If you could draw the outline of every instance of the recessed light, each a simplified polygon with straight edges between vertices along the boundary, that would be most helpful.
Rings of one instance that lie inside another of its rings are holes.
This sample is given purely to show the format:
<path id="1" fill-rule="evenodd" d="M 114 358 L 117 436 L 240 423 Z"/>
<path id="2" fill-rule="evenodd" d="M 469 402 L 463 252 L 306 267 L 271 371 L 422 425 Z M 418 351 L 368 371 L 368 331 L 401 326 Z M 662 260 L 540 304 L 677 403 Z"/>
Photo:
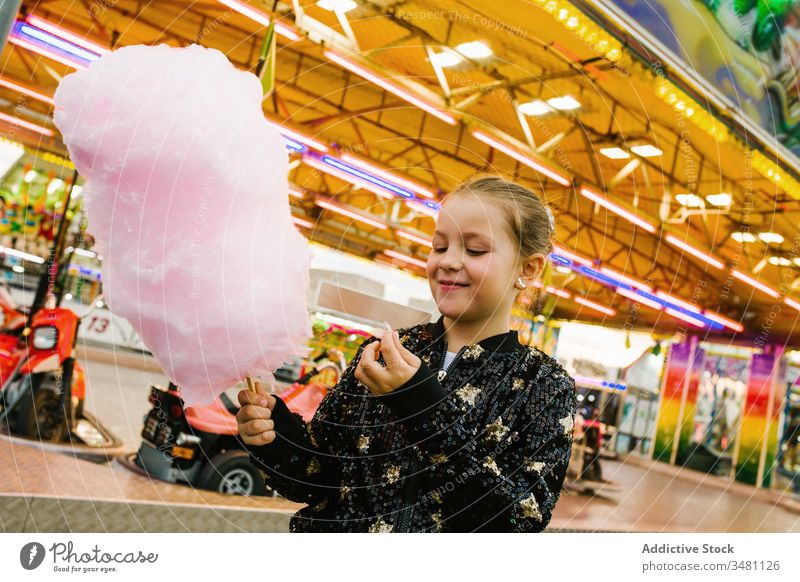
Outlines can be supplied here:
<path id="1" fill-rule="evenodd" d="M 725 193 L 706 195 L 706 201 L 714 206 L 718 206 L 722 207 L 730 205 L 732 200 L 731 194 Z"/>
<path id="2" fill-rule="evenodd" d="M 456 66 L 462 63 L 463 59 L 457 54 L 448 50 L 442 52 L 431 54 L 431 61 L 440 67 L 444 68 Z"/>
<path id="3" fill-rule="evenodd" d="M 791 266 L 791 261 L 786 258 L 773 256 L 768 259 L 769 264 L 776 266 Z"/>
<path id="4" fill-rule="evenodd" d="M 316 4 L 321 8 L 331 11 L 338 10 L 344 13 L 348 12 L 356 8 L 359 5 L 353 0 L 318 0 Z"/>
<path id="5" fill-rule="evenodd" d="M 618 147 L 608 147 L 606 148 L 600 148 L 599 153 L 608 158 L 617 160 L 622 159 L 630 159 L 630 153 Z"/>
<path id="6" fill-rule="evenodd" d="M 526 115 L 533 116 L 540 116 L 552 112 L 552 110 L 542 99 L 520 104 L 518 107 L 520 112 Z"/>
<path id="7" fill-rule="evenodd" d="M 473 41 L 460 44 L 456 48 L 456 50 L 468 58 L 475 59 L 484 59 L 492 56 L 493 52 L 487 45 L 480 41 Z"/>
<path id="8" fill-rule="evenodd" d="M 784 237 L 778 233 L 772 232 L 763 232 L 758 234 L 758 238 L 763 242 L 769 244 L 773 243 L 780 244 L 784 242 Z"/>
<path id="9" fill-rule="evenodd" d="M 563 274 L 568 274 L 572 273 L 572 270 L 568 267 L 560 265 L 556 267 L 556 271 Z"/>
<path id="10" fill-rule="evenodd" d="M 662 150 L 650 144 L 644 144 L 642 145 L 638 145 L 631 148 L 631 151 L 640 156 L 645 158 L 650 157 L 657 157 L 663 154 Z"/>
<path id="11" fill-rule="evenodd" d="M 734 240 L 740 243 L 751 243 L 756 242 L 757 238 L 752 233 L 746 232 L 734 232 L 731 236 Z"/>
<path id="12" fill-rule="evenodd" d="M 581 104 L 577 100 L 570 96 L 565 96 L 548 99 L 548 103 L 551 107 L 560 111 L 567 111 L 577 109 L 581 107 Z"/>
<path id="13" fill-rule="evenodd" d="M 676 195 L 676 199 L 682 206 L 691 207 L 703 207 L 703 200 L 698 196 L 694 194 L 690 193 Z"/>
<path id="14" fill-rule="evenodd" d="M 23 178 L 26 183 L 32 183 L 37 178 L 38 174 L 35 170 L 30 170 L 25 173 L 24 178 Z"/>

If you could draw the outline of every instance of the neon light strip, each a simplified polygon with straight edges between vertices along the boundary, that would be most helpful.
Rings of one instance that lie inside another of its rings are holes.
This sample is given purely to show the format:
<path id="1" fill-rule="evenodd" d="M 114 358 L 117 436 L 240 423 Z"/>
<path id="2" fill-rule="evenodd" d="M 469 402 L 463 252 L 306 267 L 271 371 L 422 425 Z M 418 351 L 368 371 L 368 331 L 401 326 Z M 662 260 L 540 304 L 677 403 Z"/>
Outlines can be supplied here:
<path id="1" fill-rule="evenodd" d="M 583 265 L 588 267 L 592 267 L 593 265 L 592 261 L 591 261 L 571 252 L 568 250 L 558 245 L 554 245 L 554 251 L 559 254 L 570 259 L 575 262 Z"/>
<path id="2" fill-rule="evenodd" d="M 574 301 L 591 309 L 593 309 L 612 317 L 616 315 L 616 311 L 610 308 L 606 307 L 580 296 L 575 296 Z"/>
<path id="3" fill-rule="evenodd" d="M 615 288 L 621 288 L 632 291 L 633 287 L 624 282 L 620 281 L 591 268 L 583 266 L 579 266 L 577 270 L 579 272 L 590 278 Z"/>
<path id="4" fill-rule="evenodd" d="M 697 307 L 687 302 L 677 298 L 659 290 L 654 294 L 658 297 L 681 307 L 689 311 L 700 313 L 700 309 Z"/>
<path id="5" fill-rule="evenodd" d="M 704 312 L 705 317 L 713 321 L 720 323 L 725 326 L 735 331 L 740 332 L 744 332 L 744 327 L 739 323 L 719 315 L 706 312 Z"/>
<path id="6" fill-rule="evenodd" d="M 718 269 L 723 269 L 725 265 L 720 261 L 712 256 L 701 251 L 674 236 L 668 233 L 665 237 L 667 242 L 702 260 L 708 264 Z"/>
<path id="7" fill-rule="evenodd" d="M 8 123 L 12 125 L 27 129 L 49 137 L 56 135 L 54 131 L 46 127 L 41 126 L 0 112 L 0 120 Z"/>
<path id="8" fill-rule="evenodd" d="M 435 219 L 438 215 L 438 213 L 440 206 L 438 203 L 429 202 L 418 200 L 412 200 L 408 199 L 410 200 L 406 200 L 407 205 L 415 210 L 427 215 Z"/>
<path id="9" fill-rule="evenodd" d="M 731 269 L 731 274 L 736 278 L 744 282 L 761 291 L 774 298 L 778 298 L 780 294 L 775 290 L 764 284 L 735 269 Z"/>
<path id="10" fill-rule="evenodd" d="M 593 201 L 599 205 L 648 231 L 654 234 L 657 230 L 654 225 L 617 205 L 609 201 L 604 197 L 586 188 L 581 188 L 580 192 L 585 197 Z"/>
<path id="11" fill-rule="evenodd" d="M 394 197 L 392 193 L 381 187 L 377 186 L 371 182 L 339 169 L 322 161 L 314 156 L 308 155 L 303 155 L 303 163 L 313 168 L 349 183 L 363 188 L 376 194 L 381 197 L 390 199 Z"/>
<path id="12" fill-rule="evenodd" d="M 328 146 L 318 140 L 312 138 L 292 129 L 290 129 L 271 119 L 267 118 L 267 121 L 273 125 L 284 137 L 284 139 L 288 138 L 321 152 L 328 152 L 329 150 Z"/>
<path id="13" fill-rule="evenodd" d="M 486 133 L 481 130 L 476 129 L 472 131 L 472 135 L 477 139 L 504 153 L 510 157 L 528 166 L 541 174 L 550 178 L 563 186 L 568 186 L 572 183 L 569 178 L 523 154 L 511 146 Z"/>
<path id="14" fill-rule="evenodd" d="M 265 14 L 238 0 L 217 0 L 222 4 L 244 16 L 266 27 L 270 25 L 270 18 Z M 275 22 L 275 31 L 279 34 L 290 40 L 295 41 L 301 39 L 295 32 L 280 22 Z"/>
<path id="15" fill-rule="evenodd" d="M 414 193 L 409 190 L 400 187 L 378 177 L 372 175 L 365 171 L 345 163 L 338 159 L 331 156 L 323 156 L 321 159 L 323 163 L 330 165 L 342 171 L 367 181 L 390 192 L 405 198 L 415 198 Z"/>
<path id="16" fill-rule="evenodd" d="M 566 299 L 570 299 L 572 294 L 562 289 L 558 289 L 554 287 L 550 286 L 546 286 L 545 289 L 547 292 Z"/>
<path id="17" fill-rule="evenodd" d="M 395 232 L 398 236 L 425 246 L 432 248 L 432 241 L 426 238 L 419 235 L 402 230 L 396 229 Z"/>
<path id="18" fill-rule="evenodd" d="M 307 220 L 294 216 L 292 216 L 291 219 L 296 225 L 310 229 L 314 229 L 315 225 L 311 222 Z"/>
<path id="19" fill-rule="evenodd" d="M 384 179 L 384 180 L 395 183 L 421 196 L 431 199 L 435 199 L 435 194 L 429 190 L 416 183 L 396 175 L 386 170 L 380 168 L 367 161 L 352 155 L 346 153 L 341 155 L 342 160 L 364 171 L 369 172 Z"/>
<path id="20" fill-rule="evenodd" d="M 286 148 L 292 152 L 301 153 L 306 150 L 306 146 L 287 137 L 282 135 Z"/>
<path id="21" fill-rule="evenodd" d="M 0 77 L 0 86 L 2 86 L 33 98 L 48 104 L 54 105 L 54 99 L 47 95 L 38 92 L 25 86 L 18 84 L 5 78 Z"/>
<path id="22" fill-rule="evenodd" d="M 615 292 L 633 301 L 641 304 L 651 308 L 657 311 L 661 311 L 662 305 L 632 291 L 628 291 L 621 288 L 617 288 Z"/>
<path id="23" fill-rule="evenodd" d="M 98 59 L 100 55 L 45 31 L 26 24 L 17 23 L 14 27 L 17 35 L 21 35 L 48 45 L 53 48 L 72 55 L 77 58 L 88 63 Z"/>
<path id="24" fill-rule="evenodd" d="M 352 62 L 330 50 L 324 50 L 324 56 L 342 67 L 371 82 L 400 98 L 451 125 L 455 125 L 458 120 L 444 111 L 424 101 L 410 92 L 391 83 L 378 74 Z"/>
<path id="25" fill-rule="evenodd" d="M 44 47 L 24 40 L 12 35 L 8 37 L 8 42 L 57 62 L 76 69 L 83 70 L 87 69 L 88 65 L 54 52 Z"/>
<path id="26" fill-rule="evenodd" d="M 71 32 L 34 15 L 28 15 L 26 22 L 54 36 L 58 37 L 98 55 L 102 55 L 109 52 L 109 49 L 103 47 L 77 34 Z"/>
<path id="27" fill-rule="evenodd" d="M 288 190 L 289 196 L 290 196 L 301 199 L 305 198 L 305 193 L 295 188 L 290 186 Z"/>
<path id="28" fill-rule="evenodd" d="M 427 263 L 423 261 L 398 252 L 394 251 L 390 249 L 386 249 L 382 252 L 388 256 L 419 267 L 425 269 L 427 265 Z"/>
<path id="29" fill-rule="evenodd" d="M 317 199 L 314 203 L 324 209 L 329 210 L 350 218 L 356 221 L 373 226 L 381 230 L 384 230 L 388 228 L 386 224 L 378 220 L 361 214 L 353 210 L 350 210 L 324 200 Z"/>
<path id="30" fill-rule="evenodd" d="M 686 313 L 674 310 L 670 308 L 665 308 L 665 312 L 672 316 L 682 320 L 693 325 L 700 327 L 705 327 L 705 323 L 699 319 L 692 317 Z"/>
<path id="31" fill-rule="evenodd" d="M 800 311 L 800 302 L 788 297 L 784 297 L 784 303 L 785 303 L 794 309 L 798 311 Z"/>
<path id="32" fill-rule="evenodd" d="M 600 271 L 605 274 L 625 282 L 633 287 L 641 288 L 647 291 L 652 292 L 652 287 L 649 286 L 635 279 L 626 276 L 611 269 L 607 267 L 600 267 Z"/>

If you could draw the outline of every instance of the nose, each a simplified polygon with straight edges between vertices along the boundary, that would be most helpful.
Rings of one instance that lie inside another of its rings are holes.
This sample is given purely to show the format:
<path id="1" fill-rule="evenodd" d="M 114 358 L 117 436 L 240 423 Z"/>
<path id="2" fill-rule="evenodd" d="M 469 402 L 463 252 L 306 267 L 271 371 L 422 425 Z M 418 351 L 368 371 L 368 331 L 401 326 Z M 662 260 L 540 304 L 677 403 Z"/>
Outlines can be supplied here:
<path id="1" fill-rule="evenodd" d="M 440 260 L 439 265 L 439 269 L 450 271 L 457 271 L 461 269 L 463 264 L 463 250 L 450 246 Z"/>

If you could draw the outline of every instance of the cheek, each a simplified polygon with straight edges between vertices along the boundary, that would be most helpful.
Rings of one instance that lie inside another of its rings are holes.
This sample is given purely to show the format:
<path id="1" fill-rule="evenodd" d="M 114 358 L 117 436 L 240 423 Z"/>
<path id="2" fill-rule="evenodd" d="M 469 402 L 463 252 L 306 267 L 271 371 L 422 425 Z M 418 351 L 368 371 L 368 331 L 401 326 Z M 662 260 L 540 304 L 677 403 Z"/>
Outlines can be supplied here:
<path id="1" fill-rule="evenodd" d="M 426 265 L 426 274 L 428 278 L 431 282 L 435 280 L 436 274 L 438 267 L 438 259 L 432 251 L 428 257 Z"/>

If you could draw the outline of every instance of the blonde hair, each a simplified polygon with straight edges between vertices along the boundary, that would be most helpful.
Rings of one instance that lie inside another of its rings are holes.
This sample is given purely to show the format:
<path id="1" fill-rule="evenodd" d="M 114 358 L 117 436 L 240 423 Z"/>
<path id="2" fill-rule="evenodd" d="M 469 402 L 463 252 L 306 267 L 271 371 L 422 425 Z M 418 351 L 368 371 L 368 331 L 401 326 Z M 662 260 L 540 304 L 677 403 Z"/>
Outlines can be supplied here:
<path id="1" fill-rule="evenodd" d="M 552 240 L 555 230 L 555 223 L 552 211 L 546 203 L 533 191 L 517 183 L 496 175 L 487 175 L 471 179 L 456 188 L 450 195 L 466 192 L 489 198 L 497 202 L 506 210 L 508 222 L 512 235 L 519 245 L 520 256 L 525 257 L 542 252 L 546 257 L 553 249 Z"/>

